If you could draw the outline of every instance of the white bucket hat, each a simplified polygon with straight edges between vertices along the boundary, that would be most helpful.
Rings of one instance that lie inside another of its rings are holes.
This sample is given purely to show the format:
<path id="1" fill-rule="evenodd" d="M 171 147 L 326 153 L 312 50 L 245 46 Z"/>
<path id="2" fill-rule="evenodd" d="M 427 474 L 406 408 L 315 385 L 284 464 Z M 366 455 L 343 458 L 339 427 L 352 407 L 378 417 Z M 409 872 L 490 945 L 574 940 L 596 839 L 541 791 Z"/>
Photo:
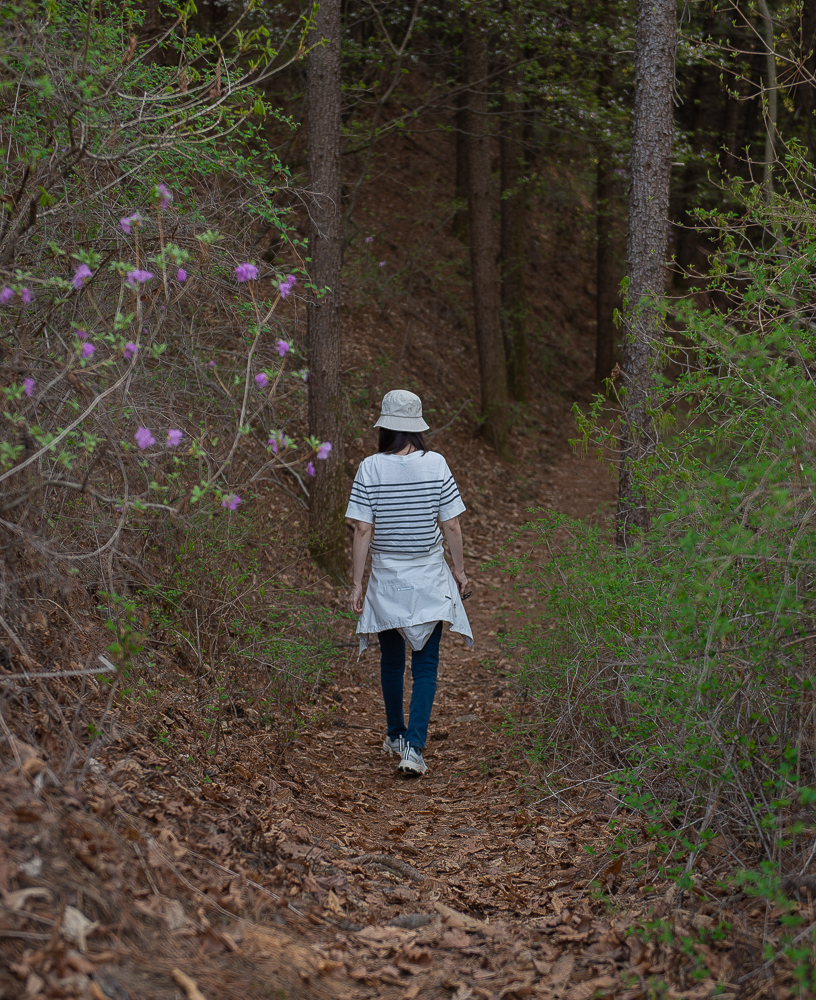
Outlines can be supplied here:
<path id="1" fill-rule="evenodd" d="M 422 404 L 420 398 L 415 394 L 407 390 L 397 389 L 389 392 L 383 397 L 381 408 L 381 414 L 374 426 L 398 431 L 413 432 L 420 432 L 428 430 L 429 426 L 422 417 Z"/>

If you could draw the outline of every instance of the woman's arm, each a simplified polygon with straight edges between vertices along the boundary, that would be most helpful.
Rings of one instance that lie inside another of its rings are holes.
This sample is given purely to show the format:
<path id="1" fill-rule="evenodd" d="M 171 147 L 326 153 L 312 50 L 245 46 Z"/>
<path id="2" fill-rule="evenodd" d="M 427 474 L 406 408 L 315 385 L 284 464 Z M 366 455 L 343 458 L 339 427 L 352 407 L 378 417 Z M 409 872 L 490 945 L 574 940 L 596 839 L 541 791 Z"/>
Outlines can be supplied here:
<path id="1" fill-rule="evenodd" d="M 373 524 L 361 521 L 356 521 L 352 549 L 353 565 L 352 569 L 353 575 L 353 587 L 351 597 L 352 610 L 357 614 L 361 614 L 363 609 L 362 583 L 368 552 L 372 536 Z"/>
<path id="2" fill-rule="evenodd" d="M 460 594 L 464 594 L 468 583 L 468 579 L 465 572 L 462 534 L 458 516 L 441 522 L 441 527 L 450 550 L 453 562 L 453 573 L 459 588 Z"/>

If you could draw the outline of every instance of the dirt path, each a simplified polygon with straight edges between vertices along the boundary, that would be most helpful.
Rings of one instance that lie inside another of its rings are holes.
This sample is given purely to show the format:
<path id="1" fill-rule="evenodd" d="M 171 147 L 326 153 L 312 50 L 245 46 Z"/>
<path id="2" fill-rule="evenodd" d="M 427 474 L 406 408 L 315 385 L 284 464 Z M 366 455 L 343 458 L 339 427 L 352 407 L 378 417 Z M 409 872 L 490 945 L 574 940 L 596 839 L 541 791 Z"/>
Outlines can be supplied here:
<path id="1" fill-rule="evenodd" d="M 337 996 L 468 997 L 565 996 L 578 1000 L 620 985 L 616 963 L 622 942 L 608 921 L 599 920 L 586 892 L 586 848 L 592 845 L 600 856 L 610 836 L 606 823 L 585 814 L 559 816 L 558 804 L 535 792 L 539 778 L 498 724 L 507 721 L 508 678 L 514 667 L 503 655 L 494 635 L 509 584 L 498 572 L 474 573 L 474 599 L 469 607 L 476 643 L 474 651 L 450 634 L 444 635 L 440 681 L 425 757 L 430 769 L 423 779 L 403 779 L 396 773 L 396 759 L 382 753 L 383 721 L 376 646 L 357 663 L 353 656 L 326 696 L 325 719 L 302 733 L 287 754 L 285 800 L 304 850 L 313 852 L 307 877 L 290 871 L 294 906 L 317 920 L 306 933 L 335 974 Z M 554 470 L 543 504 L 585 517 L 612 493 L 595 463 L 569 457 Z"/>
<path id="2" fill-rule="evenodd" d="M 46 766 L 35 749 L 14 745 L 18 764 L 0 778 L 0 955 L 0 997 L 67 996 L 144 1000 L 245 998 L 505 1000 L 530 996 L 567 1000 L 646 996 L 650 978 L 665 976 L 672 954 L 632 930 L 646 912 L 667 914 L 669 902 L 644 901 L 628 868 L 647 845 L 630 850 L 625 873 L 607 860 L 613 836 L 606 814 L 565 806 L 540 791 L 542 775 L 513 747 L 511 695 L 513 664 L 503 657 L 495 635 L 506 607 L 509 582 L 496 569 L 478 573 L 471 557 L 474 596 L 468 608 L 477 642 L 473 652 L 448 633 L 443 638 L 440 682 L 425 756 L 431 771 L 421 779 L 403 779 L 381 748 L 384 733 L 376 646 L 357 663 L 355 652 L 325 690 L 315 718 L 289 747 L 248 718 L 229 723 L 217 755 L 203 762 L 169 753 L 137 728 L 127 731 L 94 763 L 81 793 L 59 783 L 51 790 Z M 524 518 L 530 501 L 586 518 L 613 495 L 614 484 L 594 461 L 567 457 L 540 480 L 539 496 L 505 498 L 501 518 L 464 518 L 466 546 L 484 561 Z M 202 723 L 179 706 L 173 717 L 177 741 Z M 716 983 L 709 977 L 681 993 L 690 1000 L 710 995 Z M 90 922 L 67 933 L 65 905 Z M 674 915 L 678 934 L 693 915 L 683 909 Z"/>

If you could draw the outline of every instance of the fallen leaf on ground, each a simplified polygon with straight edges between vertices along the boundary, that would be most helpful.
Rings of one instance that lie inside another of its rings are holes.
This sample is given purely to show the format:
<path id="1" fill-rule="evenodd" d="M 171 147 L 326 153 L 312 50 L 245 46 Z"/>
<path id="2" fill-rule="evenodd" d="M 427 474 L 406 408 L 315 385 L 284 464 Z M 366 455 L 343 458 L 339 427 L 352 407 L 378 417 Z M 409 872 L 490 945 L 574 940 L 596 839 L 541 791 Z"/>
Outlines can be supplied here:
<path id="1" fill-rule="evenodd" d="M 79 910 L 71 906 L 65 906 L 60 931 L 63 937 L 75 944 L 81 952 L 87 951 L 87 937 L 100 926 L 99 921 L 91 921 Z"/>

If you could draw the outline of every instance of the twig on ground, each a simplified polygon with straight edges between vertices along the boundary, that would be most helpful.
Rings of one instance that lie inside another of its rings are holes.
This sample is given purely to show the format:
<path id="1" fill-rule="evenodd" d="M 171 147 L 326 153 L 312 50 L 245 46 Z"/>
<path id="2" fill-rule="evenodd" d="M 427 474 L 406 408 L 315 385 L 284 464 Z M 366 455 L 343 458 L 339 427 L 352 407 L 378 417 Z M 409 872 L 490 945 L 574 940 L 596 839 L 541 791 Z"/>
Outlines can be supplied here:
<path id="1" fill-rule="evenodd" d="M 84 669 L 61 671 L 63 670 L 34 673 L 26 673 L 6 675 L 0 675 L 0 682 L 19 680 L 27 680 L 51 678 L 74 677 L 82 677 L 115 671 L 116 668 L 112 666 L 104 666 L 91 669 Z"/>
<path id="2" fill-rule="evenodd" d="M 374 864 L 383 867 L 412 880 L 418 882 L 424 881 L 425 875 L 402 860 L 393 858 L 385 854 L 375 854 L 368 853 L 347 859 L 357 865 Z"/>
<path id="3" fill-rule="evenodd" d="M 174 968 L 171 974 L 174 980 L 184 991 L 189 1000 L 207 1000 L 198 988 L 195 982 L 178 968 Z"/>

